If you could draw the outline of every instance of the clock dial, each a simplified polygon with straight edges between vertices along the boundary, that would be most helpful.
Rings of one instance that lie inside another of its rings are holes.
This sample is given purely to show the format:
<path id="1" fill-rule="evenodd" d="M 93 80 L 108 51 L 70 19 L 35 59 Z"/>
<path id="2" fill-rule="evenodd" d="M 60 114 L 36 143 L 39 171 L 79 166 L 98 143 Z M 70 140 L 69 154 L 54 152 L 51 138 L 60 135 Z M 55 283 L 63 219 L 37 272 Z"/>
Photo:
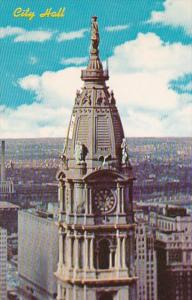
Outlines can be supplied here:
<path id="1" fill-rule="evenodd" d="M 99 190 L 96 190 L 94 193 L 93 199 L 94 201 L 94 207 L 96 211 L 101 213 L 103 214 L 111 212 L 114 208 L 116 203 L 116 200 L 114 195 L 112 191 L 108 189 L 103 189 Z"/>

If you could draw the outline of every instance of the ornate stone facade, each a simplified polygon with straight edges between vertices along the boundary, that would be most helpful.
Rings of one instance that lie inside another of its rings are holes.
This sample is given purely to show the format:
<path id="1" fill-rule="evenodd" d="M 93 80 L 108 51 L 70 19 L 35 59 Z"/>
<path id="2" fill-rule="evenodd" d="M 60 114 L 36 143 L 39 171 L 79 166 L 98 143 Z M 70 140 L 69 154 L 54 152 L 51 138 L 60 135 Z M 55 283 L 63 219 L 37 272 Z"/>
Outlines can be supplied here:
<path id="1" fill-rule="evenodd" d="M 104 70 L 99 57 L 99 35 L 97 17 L 92 17 L 90 58 L 87 69 L 82 71 L 81 77 L 84 82 L 84 86 L 81 91 L 77 91 L 63 154 L 61 158 L 61 164 L 57 176 L 59 183 L 59 196 L 60 210 L 58 226 L 59 230 L 59 260 L 56 275 L 58 283 L 58 300 L 81 299 L 85 300 L 136 299 L 136 283 L 134 253 L 134 226 L 132 200 L 132 190 L 134 178 L 128 156 L 122 125 L 116 105 L 114 94 L 106 85 L 108 78 L 108 70 Z"/>

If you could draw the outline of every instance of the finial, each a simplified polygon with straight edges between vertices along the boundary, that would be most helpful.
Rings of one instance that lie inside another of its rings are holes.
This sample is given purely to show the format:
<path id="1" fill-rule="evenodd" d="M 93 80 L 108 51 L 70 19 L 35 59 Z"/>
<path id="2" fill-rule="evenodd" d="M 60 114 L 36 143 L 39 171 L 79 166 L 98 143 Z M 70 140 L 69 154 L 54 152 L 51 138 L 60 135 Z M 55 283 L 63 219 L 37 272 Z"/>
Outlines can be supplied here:
<path id="1" fill-rule="evenodd" d="M 99 38 L 99 32 L 98 27 L 97 16 L 93 16 L 92 18 L 91 33 L 91 54 L 97 54 L 98 52 Z"/>

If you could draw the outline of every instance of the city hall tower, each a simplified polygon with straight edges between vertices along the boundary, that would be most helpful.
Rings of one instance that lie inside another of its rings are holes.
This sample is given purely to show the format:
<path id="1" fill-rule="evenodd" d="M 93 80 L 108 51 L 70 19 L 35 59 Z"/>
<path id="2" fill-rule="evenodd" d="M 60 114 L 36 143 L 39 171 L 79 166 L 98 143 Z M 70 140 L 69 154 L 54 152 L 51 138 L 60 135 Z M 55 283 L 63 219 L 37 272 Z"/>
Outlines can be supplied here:
<path id="1" fill-rule="evenodd" d="M 61 162 L 57 177 L 59 184 L 59 202 L 60 208 L 58 225 L 59 231 L 59 260 L 56 274 L 58 285 L 58 293 L 57 300 L 136 300 L 136 281 L 134 259 L 134 227 L 132 199 L 134 177 L 133 177 L 128 155 L 128 149 L 116 103 L 113 91 L 110 91 L 105 82 L 109 79 L 108 70 L 104 70 L 99 57 L 99 34 L 97 17 L 92 17 L 90 58 L 86 69 L 81 71 L 81 79 L 85 83 L 81 91 L 77 90 L 65 144 L 64 151 L 61 157 Z"/>

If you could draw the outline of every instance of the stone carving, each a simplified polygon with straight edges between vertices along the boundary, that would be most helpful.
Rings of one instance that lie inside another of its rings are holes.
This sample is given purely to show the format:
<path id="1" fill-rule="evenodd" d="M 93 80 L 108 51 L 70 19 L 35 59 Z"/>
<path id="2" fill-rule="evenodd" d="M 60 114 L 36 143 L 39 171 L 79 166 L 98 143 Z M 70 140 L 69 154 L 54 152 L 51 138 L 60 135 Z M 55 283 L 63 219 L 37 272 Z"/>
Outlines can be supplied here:
<path id="1" fill-rule="evenodd" d="M 85 160 L 85 155 L 86 155 L 85 151 L 84 146 L 81 142 L 82 141 L 77 141 L 75 148 L 75 155 L 76 163 L 78 164 L 82 164 Z"/>
<path id="2" fill-rule="evenodd" d="M 111 154 L 104 156 L 103 155 L 99 157 L 99 161 L 103 162 L 102 163 L 102 167 L 106 167 L 109 166 L 109 162 L 111 159 Z"/>
<path id="3" fill-rule="evenodd" d="M 63 153 L 60 155 L 61 165 L 62 166 L 65 168 L 67 168 L 68 160 L 65 154 Z"/>
<path id="4" fill-rule="evenodd" d="M 90 105 L 91 105 L 91 97 L 88 93 L 88 91 L 85 92 L 82 102 L 82 106 L 83 105 L 87 103 Z"/>
<path id="5" fill-rule="evenodd" d="M 128 147 L 128 146 L 125 138 L 123 138 L 121 146 L 122 152 L 122 164 L 130 163 L 129 162 Z"/>
<path id="6" fill-rule="evenodd" d="M 103 100 L 102 94 L 101 90 L 99 93 L 98 91 L 97 104 L 100 105 L 101 105 Z"/>
<path id="7" fill-rule="evenodd" d="M 110 103 L 115 105 L 116 103 L 114 96 L 113 90 L 112 92 L 111 90 L 110 97 Z"/>
<path id="8" fill-rule="evenodd" d="M 107 103 L 107 99 L 104 92 L 100 91 L 98 93 L 97 100 L 97 104 L 100 105 L 104 104 L 105 106 Z"/>
<path id="9" fill-rule="evenodd" d="M 81 94 L 80 96 L 80 92 L 78 89 L 76 92 L 75 104 L 78 105 L 80 104 L 81 96 L 80 98 Z"/>

